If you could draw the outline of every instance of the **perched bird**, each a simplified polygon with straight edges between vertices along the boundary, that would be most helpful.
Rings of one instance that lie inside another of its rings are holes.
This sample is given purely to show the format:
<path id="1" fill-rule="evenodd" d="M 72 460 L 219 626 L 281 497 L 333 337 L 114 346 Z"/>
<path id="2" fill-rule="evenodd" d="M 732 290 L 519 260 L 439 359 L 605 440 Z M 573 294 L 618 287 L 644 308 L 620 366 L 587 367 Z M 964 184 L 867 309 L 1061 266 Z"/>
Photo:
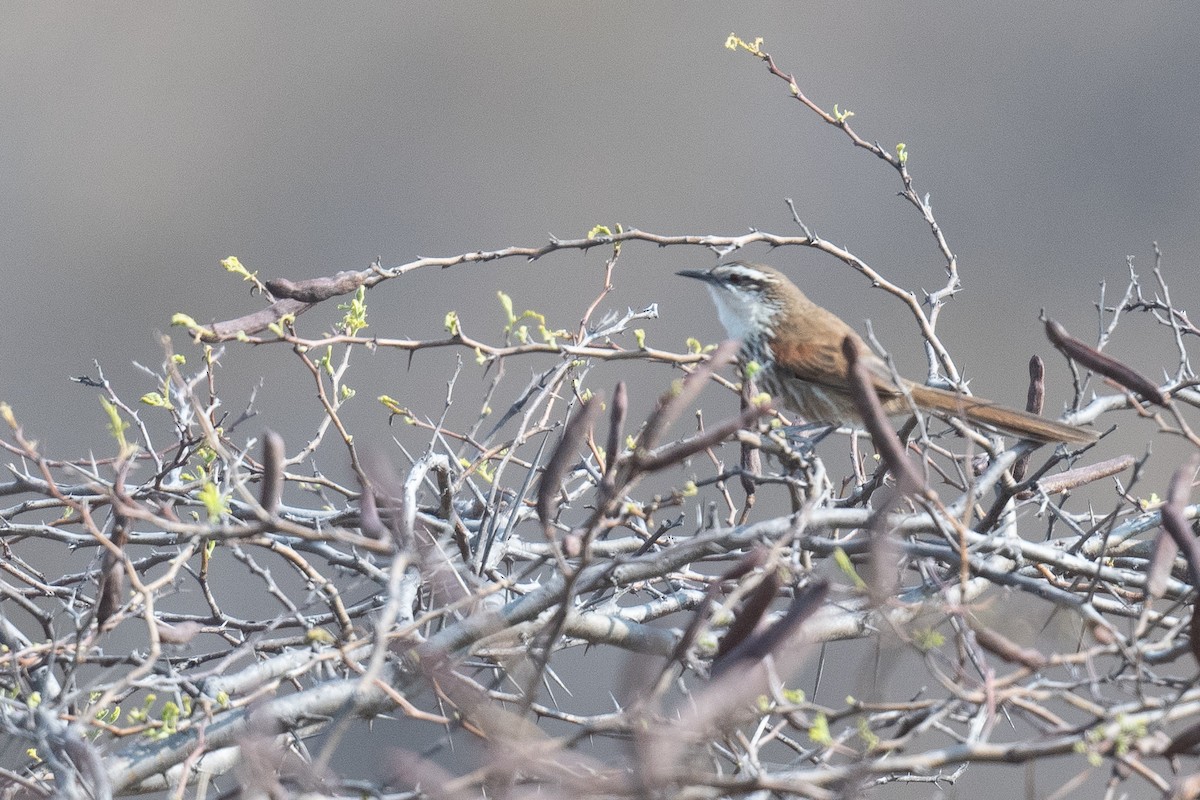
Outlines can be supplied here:
<path id="1" fill-rule="evenodd" d="M 848 338 L 854 343 L 886 413 L 892 414 L 911 412 L 905 390 L 916 407 L 939 415 L 957 417 L 1026 439 L 1042 442 L 1088 443 L 1098 438 L 1094 432 L 1007 407 L 982 399 L 905 380 L 898 386 L 889 368 L 842 319 L 808 299 L 785 275 L 768 266 L 732 261 L 706 270 L 685 270 L 676 274 L 704 281 L 714 301 L 719 318 L 730 338 L 742 340 L 741 360 L 762 366 L 754 379 L 775 401 L 815 423 L 856 424 L 861 420 L 849 387 L 843 341 Z"/>

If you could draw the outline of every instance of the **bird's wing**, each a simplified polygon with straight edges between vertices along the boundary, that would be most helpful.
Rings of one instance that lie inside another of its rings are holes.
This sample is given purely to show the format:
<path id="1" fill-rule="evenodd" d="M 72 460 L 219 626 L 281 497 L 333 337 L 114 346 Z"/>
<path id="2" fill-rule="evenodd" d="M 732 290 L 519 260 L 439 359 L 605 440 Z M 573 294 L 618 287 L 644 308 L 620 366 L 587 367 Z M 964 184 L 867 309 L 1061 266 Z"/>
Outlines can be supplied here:
<path id="1" fill-rule="evenodd" d="M 791 326 L 791 330 L 780 331 L 772 344 L 776 369 L 802 380 L 836 390 L 848 391 L 847 363 L 841 347 L 844 338 L 850 338 L 858 349 L 860 360 L 867 368 L 878 394 L 885 399 L 901 394 L 891 377 L 891 372 L 883 361 L 871 351 L 859 335 L 845 322 L 830 312 L 814 306 L 807 314 L 818 315 L 822 318 L 811 320 L 812 324 Z M 816 333 L 810 337 L 798 334 L 799 330 L 812 330 Z"/>

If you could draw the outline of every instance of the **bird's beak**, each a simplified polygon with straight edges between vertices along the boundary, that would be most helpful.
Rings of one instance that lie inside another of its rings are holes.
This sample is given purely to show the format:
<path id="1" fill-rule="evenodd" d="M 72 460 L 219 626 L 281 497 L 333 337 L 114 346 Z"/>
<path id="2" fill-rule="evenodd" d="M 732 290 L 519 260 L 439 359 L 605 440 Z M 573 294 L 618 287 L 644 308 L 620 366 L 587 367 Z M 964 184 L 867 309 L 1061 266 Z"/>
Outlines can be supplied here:
<path id="1" fill-rule="evenodd" d="M 712 282 L 713 278 L 710 272 L 706 270 L 697 270 L 689 269 L 676 272 L 677 275 L 696 279 L 707 282 Z"/>

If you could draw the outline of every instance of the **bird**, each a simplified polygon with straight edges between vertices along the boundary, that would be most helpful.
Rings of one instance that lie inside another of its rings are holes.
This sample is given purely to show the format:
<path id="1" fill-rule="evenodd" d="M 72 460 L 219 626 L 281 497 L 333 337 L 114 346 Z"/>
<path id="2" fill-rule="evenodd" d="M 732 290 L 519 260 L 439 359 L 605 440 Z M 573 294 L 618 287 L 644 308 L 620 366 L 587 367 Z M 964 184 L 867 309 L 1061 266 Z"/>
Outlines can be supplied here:
<path id="1" fill-rule="evenodd" d="M 841 318 L 810 300 L 790 279 L 772 267 L 740 261 L 721 263 L 707 270 L 687 269 L 676 274 L 704 282 L 713 299 L 719 319 L 731 339 L 741 340 L 740 363 L 756 362 L 760 368 L 754 377 L 759 387 L 783 406 L 801 414 L 809 423 L 853 426 L 862 421 L 849 385 L 847 360 L 842 348 L 845 340 L 851 341 L 887 414 L 911 413 L 913 407 L 945 417 L 954 417 L 1039 443 L 1087 444 L 1099 438 L 1093 431 L 1051 420 L 984 399 L 897 378 L 884 360 L 871 351 L 862 338 Z"/>

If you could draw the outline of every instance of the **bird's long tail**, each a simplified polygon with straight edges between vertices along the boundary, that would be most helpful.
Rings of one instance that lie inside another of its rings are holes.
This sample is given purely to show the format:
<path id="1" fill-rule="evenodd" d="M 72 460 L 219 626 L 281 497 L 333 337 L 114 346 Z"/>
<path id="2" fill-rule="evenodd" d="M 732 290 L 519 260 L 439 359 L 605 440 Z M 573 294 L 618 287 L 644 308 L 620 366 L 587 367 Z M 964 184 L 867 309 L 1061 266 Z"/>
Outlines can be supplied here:
<path id="1" fill-rule="evenodd" d="M 910 382 L 907 387 L 916 405 L 921 408 L 948 415 L 963 418 L 972 422 L 992 427 L 1012 435 L 1041 442 L 1060 442 L 1072 444 L 1086 444 L 1096 440 L 1099 436 L 1093 431 L 1047 419 L 1031 413 L 1010 408 L 983 399 Z"/>

